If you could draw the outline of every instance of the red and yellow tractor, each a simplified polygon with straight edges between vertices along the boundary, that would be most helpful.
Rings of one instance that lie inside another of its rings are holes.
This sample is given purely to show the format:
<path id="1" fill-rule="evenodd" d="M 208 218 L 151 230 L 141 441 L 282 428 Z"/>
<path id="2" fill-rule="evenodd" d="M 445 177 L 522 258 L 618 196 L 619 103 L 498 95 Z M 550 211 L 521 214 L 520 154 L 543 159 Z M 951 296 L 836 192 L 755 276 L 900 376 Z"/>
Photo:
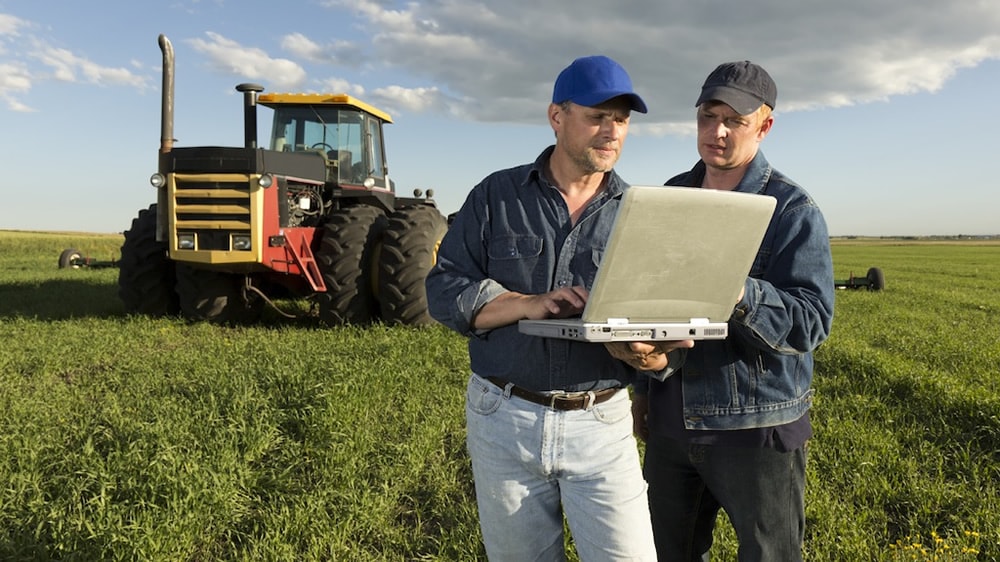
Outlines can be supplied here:
<path id="1" fill-rule="evenodd" d="M 119 261 L 119 294 L 128 313 L 155 315 L 181 314 L 189 319 L 241 324 L 258 318 L 265 304 L 287 297 L 310 299 L 320 319 L 329 324 L 384 322 L 413 325 L 430 324 L 424 282 L 448 225 L 431 196 L 415 190 L 413 197 L 398 197 L 386 162 L 383 126 L 392 122 L 388 114 L 351 96 L 340 94 L 263 93 L 263 86 L 242 83 L 235 88 L 243 94 L 245 144 L 241 147 L 174 147 L 174 54 L 170 41 L 162 34 L 158 39 L 163 56 L 162 118 L 158 170 L 151 178 L 157 202 L 138 212 L 124 238 Z M 257 145 L 257 106 L 273 110 L 270 143 L 265 149 Z"/>

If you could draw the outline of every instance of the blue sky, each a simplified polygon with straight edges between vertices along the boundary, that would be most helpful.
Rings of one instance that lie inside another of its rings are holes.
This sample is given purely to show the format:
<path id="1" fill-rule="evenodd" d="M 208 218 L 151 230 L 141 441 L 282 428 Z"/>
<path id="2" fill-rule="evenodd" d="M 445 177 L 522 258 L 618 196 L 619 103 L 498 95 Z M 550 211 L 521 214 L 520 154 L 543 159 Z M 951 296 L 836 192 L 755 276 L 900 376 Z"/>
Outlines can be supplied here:
<path id="1" fill-rule="evenodd" d="M 956 2 L 947 7 L 924 0 L 843 0 L 836 2 L 769 0 L 635 0 L 617 3 L 589 0 L 443 0 L 403 2 L 388 0 L 285 0 L 278 2 L 219 0 L 94 0 L 0 0 L 0 170 L 4 176 L 0 229 L 120 232 L 156 197 L 147 179 L 155 171 L 160 132 L 160 32 L 171 38 L 176 54 L 176 145 L 242 145 L 242 106 L 234 85 L 252 80 L 272 91 L 339 92 L 352 94 L 389 112 L 396 122 L 386 129 L 389 169 L 400 193 L 432 188 L 444 213 L 457 210 L 471 187 L 493 170 L 531 161 L 553 139 L 544 117 L 555 75 L 578 55 L 608 54 L 627 68 L 651 112 L 635 115 L 618 171 L 633 184 L 657 184 L 694 164 L 693 105 L 703 78 L 721 61 L 751 59 L 768 69 L 778 84 L 777 122 L 762 148 L 774 166 L 804 186 L 822 206 L 833 235 L 909 235 L 1000 234 L 996 169 L 1000 113 L 1000 2 Z M 266 138 L 268 119 L 261 115 L 261 138 Z"/>

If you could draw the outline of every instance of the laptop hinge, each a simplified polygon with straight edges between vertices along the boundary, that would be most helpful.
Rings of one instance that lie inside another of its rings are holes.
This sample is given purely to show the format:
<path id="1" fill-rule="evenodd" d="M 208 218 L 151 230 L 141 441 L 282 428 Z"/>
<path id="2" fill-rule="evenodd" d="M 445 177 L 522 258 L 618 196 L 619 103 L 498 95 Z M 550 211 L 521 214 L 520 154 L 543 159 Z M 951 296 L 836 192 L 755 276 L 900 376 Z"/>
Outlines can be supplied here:
<path id="1" fill-rule="evenodd" d="M 691 324 L 697 324 L 695 325 L 704 324 L 709 324 L 710 320 L 707 318 L 691 318 L 689 322 Z"/>
<path id="2" fill-rule="evenodd" d="M 627 325 L 630 321 L 626 318 L 609 318 L 606 323 L 610 325 Z"/>

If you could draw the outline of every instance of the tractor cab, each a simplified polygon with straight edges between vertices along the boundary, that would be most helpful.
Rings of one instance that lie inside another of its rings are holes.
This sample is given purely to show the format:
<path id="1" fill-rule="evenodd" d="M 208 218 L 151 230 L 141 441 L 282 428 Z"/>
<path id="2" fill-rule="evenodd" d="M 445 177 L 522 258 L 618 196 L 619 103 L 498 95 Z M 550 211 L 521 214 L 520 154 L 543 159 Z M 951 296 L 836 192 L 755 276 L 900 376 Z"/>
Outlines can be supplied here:
<path id="1" fill-rule="evenodd" d="M 258 103 L 274 110 L 269 148 L 274 151 L 298 153 L 314 153 L 323 159 L 326 169 L 326 183 L 347 190 L 393 191 L 393 182 L 389 179 L 385 156 L 382 129 L 383 123 L 392 123 L 389 115 L 349 95 L 268 93 L 259 95 Z"/>

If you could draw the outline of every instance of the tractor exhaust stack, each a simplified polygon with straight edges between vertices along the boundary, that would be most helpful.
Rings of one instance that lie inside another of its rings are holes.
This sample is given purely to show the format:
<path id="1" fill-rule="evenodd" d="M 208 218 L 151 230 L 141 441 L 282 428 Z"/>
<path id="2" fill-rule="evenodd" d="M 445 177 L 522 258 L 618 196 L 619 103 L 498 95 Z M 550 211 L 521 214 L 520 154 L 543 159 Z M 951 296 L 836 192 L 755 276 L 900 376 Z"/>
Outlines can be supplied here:
<path id="1" fill-rule="evenodd" d="M 244 83 L 236 86 L 236 90 L 244 94 L 244 102 L 245 148 L 257 148 L 257 94 L 264 90 L 263 86 L 252 83 Z"/>

